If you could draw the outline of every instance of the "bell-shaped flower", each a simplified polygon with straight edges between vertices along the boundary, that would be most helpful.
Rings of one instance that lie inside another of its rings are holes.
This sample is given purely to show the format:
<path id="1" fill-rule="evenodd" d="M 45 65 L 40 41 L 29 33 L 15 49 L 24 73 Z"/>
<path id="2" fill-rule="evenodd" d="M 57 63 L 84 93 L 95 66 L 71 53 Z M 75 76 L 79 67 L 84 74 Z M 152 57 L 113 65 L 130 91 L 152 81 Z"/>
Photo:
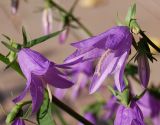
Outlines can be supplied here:
<path id="1" fill-rule="evenodd" d="M 130 105 L 130 107 L 126 107 L 122 105 L 120 105 L 117 111 L 116 116 L 114 123 L 114 125 L 146 125 L 144 124 L 143 115 L 140 109 L 136 103 L 134 102 L 133 101 Z"/>
<path id="2" fill-rule="evenodd" d="M 52 13 L 52 9 L 51 8 L 47 8 L 43 10 L 42 17 L 42 22 L 44 34 L 46 35 L 52 32 L 52 26 L 53 20 Z"/>
<path id="3" fill-rule="evenodd" d="M 123 78 L 124 71 L 126 63 L 126 61 L 130 52 L 131 47 L 132 43 L 132 35 L 129 28 L 125 26 L 117 26 L 110 29 L 103 33 L 85 40 L 79 42 L 71 44 L 78 49 L 64 61 L 69 62 L 77 59 L 83 56 L 83 60 L 94 59 L 100 58 L 99 59 L 99 60 L 93 77 L 91 86 L 90 87 L 90 93 L 92 93 L 96 91 L 101 85 L 104 82 L 105 78 L 111 75 L 114 75 L 115 82 L 116 86 L 119 91 L 123 91 L 123 90 L 125 86 Z"/>
<path id="4" fill-rule="evenodd" d="M 76 64 L 71 67 L 67 73 L 68 76 L 71 76 L 72 81 L 74 84 L 74 86 L 70 89 L 72 89 L 71 92 L 72 90 L 71 95 L 71 99 L 74 100 L 80 95 L 81 91 L 87 87 L 87 83 L 90 81 L 91 77 L 93 74 L 93 63 L 90 61 L 86 62 L 83 62 Z M 63 98 L 65 94 L 68 89 L 65 91 L 61 89 L 57 88 L 56 87 L 55 94 L 59 99 L 62 99 Z"/>
<path id="5" fill-rule="evenodd" d="M 11 125 L 25 125 L 24 120 L 20 118 L 16 118 L 12 123 Z"/>
<path id="6" fill-rule="evenodd" d="M 137 104 L 140 108 L 144 116 L 144 117 L 151 118 L 152 121 L 154 125 L 159 125 L 160 121 L 160 108 L 157 107 L 160 107 L 160 99 L 157 98 L 152 95 L 151 93 L 147 92 L 146 92 L 144 96 L 138 100 Z"/>
<path id="7" fill-rule="evenodd" d="M 138 71 L 141 84 L 146 88 L 148 86 L 150 75 L 150 69 L 149 62 L 147 56 L 148 55 L 143 54 L 139 54 L 137 57 L 138 67 Z"/>
<path id="8" fill-rule="evenodd" d="M 71 63 L 66 64 L 58 65 L 52 62 L 51 62 L 39 53 L 30 49 L 24 48 L 18 52 L 18 62 L 23 73 L 27 80 L 26 87 L 22 93 L 17 98 L 12 101 L 17 102 L 23 99 L 29 89 L 30 89 L 30 91 L 32 99 L 32 111 L 34 112 L 38 111 L 38 110 L 42 103 L 43 99 L 43 92 L 46 85 L 47 84 L 49 84 L 57 88 L 61 88 L 62 89 L 71 87 L 74 84 L 66 78 L 66 75 L 59 71 L 57 68 L 67 68 L 68 66 L 73 64 L 77 62 L 76 61 Z"/>

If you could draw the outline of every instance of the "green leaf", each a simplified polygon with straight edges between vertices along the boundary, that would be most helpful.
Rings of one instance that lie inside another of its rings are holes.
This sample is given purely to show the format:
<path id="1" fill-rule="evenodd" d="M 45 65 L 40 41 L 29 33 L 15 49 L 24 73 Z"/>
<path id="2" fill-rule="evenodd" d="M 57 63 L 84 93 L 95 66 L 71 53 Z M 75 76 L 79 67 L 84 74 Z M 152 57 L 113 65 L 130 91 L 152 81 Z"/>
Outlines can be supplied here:
<path id="1" fill-rule="evenodd" d="M 18 63 L 16 62 L 18 61 L 15 61 L 12 63 L 13 64 L 9 66 L 21 75 L 23 76 L 23 74 L 20 68 Z M 1 61 L 7 65 L 9 65 L 11 63 L 7 57 L 6 57 L 0 53 L 0 61 Z"/>
<path id="2" fill-rule="evenodd" d="M 44 36 L 43 36 L 30 41 L 28 41 L 26 47 L 30 48 L 31 47 L 38 44 L 43 42 L 51 38 L 56 36 L 62 32 L 63 31 L 58 31 Z"/>
<path id="3" fill-rule="evenodd" d="M 28 42 L 27 38 L 27 34 L 24 27 L 22 27 L 22 31 L 23 39 L 23 46 L 25 47 L 27 44 L 27 40 Z"/>
<path id="4" fill-rule="evenodd" d="M 128 12 L 125 19 L 126 24 L 129 26 L 130 21 L 133 19 L 135 19 L 136 11 L 136 4 L 134 4 L 130 6 L 128 10 Z"/>
<path id="5" fill-rule="evenodd" d="M 51 111 L 51 106 L 49 96 L 47 90 L 44 95 L 44 97 L 43 104 L 42 104 L 40 109 L 38 113 L 37 114 L 37 120 L 39 125 L 56 125 L 53 119 L 53 117 Z"/>

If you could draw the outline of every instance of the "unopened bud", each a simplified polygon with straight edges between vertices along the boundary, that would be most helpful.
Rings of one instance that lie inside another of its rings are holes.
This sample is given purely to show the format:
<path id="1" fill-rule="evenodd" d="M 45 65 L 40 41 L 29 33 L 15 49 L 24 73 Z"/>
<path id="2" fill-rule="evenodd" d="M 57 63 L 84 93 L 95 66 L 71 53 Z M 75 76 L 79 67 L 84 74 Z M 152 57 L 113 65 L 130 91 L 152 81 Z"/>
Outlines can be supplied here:
<path id="1" fill-rule="evenodd" d="M 141 84 L 146 88 L 148 85 L 149 80 L 150 76 L 150 69 L 148 59 L 146 55 L 144 54 L 139 54 L 137 58 L 138 66 L 138 71 Z"/>

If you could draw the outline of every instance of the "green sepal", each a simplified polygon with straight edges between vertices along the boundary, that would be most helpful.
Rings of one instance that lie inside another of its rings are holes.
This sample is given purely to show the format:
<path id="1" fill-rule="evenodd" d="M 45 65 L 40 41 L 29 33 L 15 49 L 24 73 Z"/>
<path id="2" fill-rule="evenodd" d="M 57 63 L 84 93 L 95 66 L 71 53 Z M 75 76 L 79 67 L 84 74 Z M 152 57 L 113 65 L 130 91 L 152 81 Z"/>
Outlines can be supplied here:
<path id="1" fill-rule="evenodd" d="M 22 109 L 22 106 L 20 105 L 16 105 L 7 116 L 6 120 L 6 124 L 8 124 L 12 122 L 16 117 Z"/>
<path id="2" fill-rule="evenodd" d="M 128 10 L 128 12 L 125 19 L 125 23 L 126 23 L 128 27 L 130 22 L 132 19 L 135 19 L 136 11 L 136 4 L 134 4 L 130 6 Z"/>
<path id="3" fill-rule="evenodd" d="M 24 76 L 20 68 L 18 63 L 16 62 L 18 61 L 14 61 L 11 66 L 10 63 L 11 63 L 9 59 L 5 56 L 1 54 L 0 55 L 0 61 L 1 61 L 7 65 L 10 65 L 11 68 L 13 69 L 21 75 Z"/>

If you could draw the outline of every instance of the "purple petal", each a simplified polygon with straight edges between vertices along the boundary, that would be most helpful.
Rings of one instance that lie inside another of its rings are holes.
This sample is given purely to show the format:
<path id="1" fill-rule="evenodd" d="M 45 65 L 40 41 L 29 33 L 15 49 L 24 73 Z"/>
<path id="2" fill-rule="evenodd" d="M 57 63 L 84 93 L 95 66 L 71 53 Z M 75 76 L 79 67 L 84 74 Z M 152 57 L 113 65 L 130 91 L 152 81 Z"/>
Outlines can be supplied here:
<path id="1" fill-rule="evenodd" d="M 22 71 L 27 78 L 27 79 L 29 78 L 31 73 L 33 73 L 37 75 L 42 75 L 47 71 L 50 64 L 49 60 L 48 60 L 43 56 L 39 53 L 33 50 L 25 48 L 24 48 L 20 50 L 18 54 L 18 61 Z"/>
<path id="2" fill-rule="evenodd" d="M 59 72 L 55 67 L 54 69 L 54 65 L 50 65 L 50 67 L 49 67 L 47 72 L 46 73 L 43 78 L 44 78 L 45 81 L 49 84 L 53 85 L 54 87 L 63 89 L 71 87 L 73 84 L 73 83 L 66 78 L 64 78 L 66 77 L 61 75 L 63 74 L 59 74 Z"/>
<path id="3" fill-rule="evenodd" d="M 94 59 L 100 57 L 104 51 L 103 49 L 95 48 L 86 48 L 84 49 L 77 49 L 75 52 L 65 59 L 65 62 L 71 62 L 78 59 L 83 57 L 83 60 L 92 59 Z"/>
<path id="4" fill-rule="evenodd" d="M 25 125 L 24 120 L 20 119 L 21 118 L 17 118 L 13 121 L 12 125 Z"/>
<path id="5" fill-rule="evenodd" d="M 36 76 L 34 75 L 32 75 L 32 81 L 30 86 L 30 90 L 32 98 L 32 112 L 37 112 L 39 109 L 43 101 L 43 96 L 44 88 L 42 82 L 42 80 Z"/>
<path id="6" fill-rule="evenodd" d="M 55 91 L 54 95 L 59 99 L 62 100 L 64 97 L 66 93 L 67 89 L 62 89 L 56 88 Z"/>
<path id="7" fill-rule="evenodd" d="M 112 52 L 110 55 L 109 54 L 103 62 L 102 60 L 102 64 L 97 66 L 96 69 L 96 70 L 93 76 L 92 82 L 90 86 L 90 94 L 94 93 L 101 85 L 107 77 L 113 70 L 117 62 L 118 58 L 119 57 L 114 57 L 114 55 Z M 105 64 L 106 67 L 104 67 Z M 102 67 L 103 66 L 103 69 Z"/>
<path id="8" fill-rule="evenodd" d="M 26 82 L 26 86 L 22 93 L 17 97 L 12 101 L 16 103 L 22 100 L 26 94 L 30 87 L 31 79 L 28 79 L 27 84 Z"/>
<path id="9" fill-rule="evenodd" d="M 125 87 L 125 85 L 123 79 L 124 72 L 126 61 L 128 56 L 128 52 L 125 52 L 120 58 L 114 72 L 116 72 L 114 74 L 114 78 L 117 89 L 122 92 Z"/>

